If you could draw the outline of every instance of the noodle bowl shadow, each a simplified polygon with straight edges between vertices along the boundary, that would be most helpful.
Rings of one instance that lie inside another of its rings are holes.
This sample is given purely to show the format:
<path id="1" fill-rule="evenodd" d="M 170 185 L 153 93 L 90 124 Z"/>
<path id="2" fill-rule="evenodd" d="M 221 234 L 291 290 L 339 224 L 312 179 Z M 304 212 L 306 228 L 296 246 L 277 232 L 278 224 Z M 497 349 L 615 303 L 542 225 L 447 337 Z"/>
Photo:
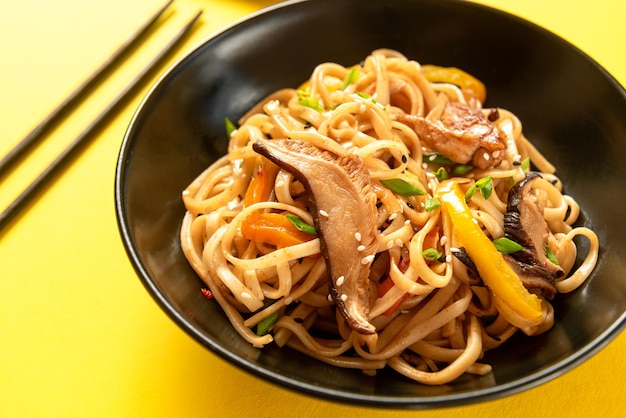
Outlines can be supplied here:
<path id="1" fill-rule="evenodd" d="M 511 15 L 468 2 L 432 0 L 412 1 L 391 0 L 371 1 L 348 0 L 339 2 L 299 2 L 277 5 L 241 21 L 208 39 L 172 68 L 153 87 L 134 116 L 121 147 L 116 176 L 116 209 L 122 239 L 138 276 L 160 307 L 195 340 L 226 360 L 258 376 L 288 388 L 336 401 L 376 406 L 422 408 L 469 403 L 505 396 L 543 383 L 575 367 L 601 349 L 625 327 L 626 269 L 626 223 L 620 221 L 622 208 L 613 201 L 626 187 L 626 94 L 623 88 L 595 62 L 571 45 L 547 31 Z M 521 119 L 526 136 L 554 163 L 568 193 L 576 198 L 582 209 L 580 222 L 597 231 L 602 251 L 594 274 L 583 286 L 571 294 L 559 295 L 554 303 L 556 323 L 551 331 L 536 337 L 515 336 L 498 349 L 487 353 L 484 361 L 494 365 L 492 374 L 481 377 L 465 375 L 448 385 L 430 387 L 414 383 L 392 371 L 380 371 L 376 377 L 363 376 L 360 371 L 331 367 L 294 351 L 271 346 L 259 351 L 247 344 L 231 326 L 217 303 L 209 302 L 200 294 L 201 282 L 186 261 L 179 244 L 179 231 L 184 211 L 180 192 L 205 168 L 226 152 L 225 118 L 236 120 L 268 93 L 283 87 L 297 87 L 320 62 L 331 61 L 348 66 L 359 62 L 374 49 L 392 48 L 419 62 L 462 68 L 481 79 L 488 87 L 487 105 L 510 109 Z"/>

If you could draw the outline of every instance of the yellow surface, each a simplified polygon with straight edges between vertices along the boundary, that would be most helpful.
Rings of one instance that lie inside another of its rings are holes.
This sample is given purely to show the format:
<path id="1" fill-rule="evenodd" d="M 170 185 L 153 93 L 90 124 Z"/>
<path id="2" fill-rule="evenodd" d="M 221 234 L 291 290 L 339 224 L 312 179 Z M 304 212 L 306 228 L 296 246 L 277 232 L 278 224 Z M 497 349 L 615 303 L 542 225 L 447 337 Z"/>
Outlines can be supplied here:
<path id="1" fill-rule="evenodd" d="M 233 417 L 294 417 L 361 416 L 383 417 L 620 416 L 626 405 L 622 373 L 626 373 L 626 334 L 622 334 L 595 357 L 554 381 L 513 396 L 477 405 L 441 410 L 412 412 L 359 408 L 313 399 L 272 385 L 243 372 L 208 352 L 172 323 L 144 290 L 127 260 L 116 227 L 113 197 L 114 169 L 121 138 L 146 86 L 24 213 L 0 233 L 0 417 L 179 417 L 210 416 Z M 165 1 L 159 0 L 24 0 L 16 1 L 0 0 L 0 153 L 4 154 L 109 54 L 136 27 Z M 172 14 L 151 40 L 86 102 L 84 106 L 62 125 L 8 177 L 0 180 L 0 204 L 3 209 L 39 170 L 95 115 L 199 6 L 206 12 L 195 33 L 177 53 L 178 57 L 215 31 L 249 13 L 274 2 L 267 0 L 212 1 L 177 0 Z M 626 1 L 479 0 L 529 19 L 565 37 L 600 62 L 624 85 L 626 81 L 625 27 Z"/>

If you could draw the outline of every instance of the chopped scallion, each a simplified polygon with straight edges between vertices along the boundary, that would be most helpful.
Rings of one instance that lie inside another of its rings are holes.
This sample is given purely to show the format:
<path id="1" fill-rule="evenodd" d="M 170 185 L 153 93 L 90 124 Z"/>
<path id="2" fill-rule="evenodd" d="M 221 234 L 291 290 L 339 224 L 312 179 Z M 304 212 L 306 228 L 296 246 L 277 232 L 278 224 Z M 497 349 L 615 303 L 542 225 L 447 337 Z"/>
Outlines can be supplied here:
<path id="1" fill-rule="evenodd" d="M 493 240 L 493 244 L 494 244 L 498 251 L 504 254 L 509 254 L 514 253 L 520 251 L 524 249 L 520 244 L 510 239 L 505 237 L 501 237 Z"/>
<path id="2" fill-rule="evenodd" d="M 356 68 L 352 68 L 348 73 L 345 78 L 342 85 L 341 90 L 344 90 L 358 78 L 358 72 Z"/>
<path id="3" fill-rule="evenodd" d="M 237 128 L 233 122 L 228 118 L 225 118 L 225 127 L 227 136 L 229 139 L 231 135 Z"/>
<path id="4" fill-rule="evenodd" d="M 437 250 L 433 248 L 430 248 L 423 251 L 422 254 L 425 260 L 430 261 L 434 261 L 438 260 L 442 257 L 442 253 Z"/>
<path id="5" fill-rule="evenodd" d="M 474 182 L 467 191 L 465 195 L 465 200 L 469 201 L 476 192 L 480 191 L 484 199 L 488 199 L 493 191 L 493 184 L 492 177 L 486 176 Z"/>
<path id="6" fill-rule="evenodd" d="M 440 207 L 441 203 L 439 199 L 435 198 L 430 198 L 426 200 L 425 205 L 425 210 L 428 212 L 432 211 Z"/>
<path id="7" fill-rule="evenodd" d="M 307 223 L 302 219 L 296 215 L 292 214 L 286 214 L 287 219 L 300 231 L 304 232 L 308 234 L 315 235 L 317 234 L 316 228 L 313 226 Z"/>
<path id="8" fill-rule="evenodd" d="M 426 193 L 422 190 L 414 186 L 403 179 L 396 178 L 392 179 L 381 180 L 382 184 L 393 192 L 403 196 L 408 196 L 425 195 Z"/>
<path id="9" fill-rule="evenodd" d="M 546 246 L 545 253 L 546 257 L 554 264 L 559 266 L 559 262 L 555 255 L 553 253 L 550 247 L 548 246 Z"/>

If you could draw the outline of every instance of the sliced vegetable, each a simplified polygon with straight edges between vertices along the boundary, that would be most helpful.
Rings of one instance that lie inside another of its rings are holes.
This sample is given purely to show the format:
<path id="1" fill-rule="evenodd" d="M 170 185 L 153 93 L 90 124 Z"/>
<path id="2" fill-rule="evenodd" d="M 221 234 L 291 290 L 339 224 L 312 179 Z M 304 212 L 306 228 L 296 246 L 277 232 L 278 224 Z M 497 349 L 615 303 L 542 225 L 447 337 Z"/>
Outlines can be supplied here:
<path id="1" fill-rule="evenodd" d="M 454 166 L 452 170 L 452 173 L 456 175 L 464 175 L 468 173 L 474 168 L 472 165 L 464 164 L 459 164 L 455 166 Z"/>
<path id="2" fill-rule="evenodd" d="M 535 295 L 528 292 L 517 275 L 505 261 L 503 256 L 478 225 L 474 222 L 473 217 L 458 183 L 452 181 L 448 181 L 440 184 L 437 190 L 437 194 L 441 201 L 444 214 L 452 225 L 455 237 L 459 245 L 465 247 L 466 251 L 476 266 L 478 271 L 484 282 L 512 311 L 529 321 L 538 322 L 543 316 L 540 299 Z"/>
<path id="3" fill-rule="evenodd" d="M 423 161 L 428 163 L 431 164 L 452 165 L 456 165 L 456 163 L 447 157 L 437 152 L 432 152 L 425 154 L 423 157 Z"/>
<path id="4" fill-rule="evenodd" d="M 286 214 L 287 219 L 300 231 L 304 232 L 308 234 L 315 235 L 317 234 L 316 228 L 314 226 L 307 223 L 301 218 L 296 215 L 292 214 Z"/>
<path id="5" fill-rule="evenodd" d="M 521 163 L 521 167 L 524 172 L 528 172 L 530 168 L 530 158 L 525 158 Z"/>
<path id="6" fill-rule="evenodd" d="M 277 321 L 279 317 L 279 311 L 277 310 L 261 321 L 257 324 L 256 329 L 256 333 L 259 337 L 265 335 L 270 332 L 270 331 L 273 326 Z M 277 301 L 274 300 L 268 300 L 264 305 L 263 310 Z"/>
<path id="7" fill-rule="evenodd" d="M 471 91 L 481 103 L 484 103 L 486 96 L 486 89 L 483 83 L 479 80 L 466 72 L 454 67 L 444 67 L 432 65 L 423 65 L 421 68 L 428 81 L 435 83 L 448 83 L 456 85 L 463 89 Z"/>
<path id="8" fill-rule="evenodd" d="M 559 262 L 555 255 L 553 253 L 550 247 L 546 245 L 545 254 L 549 261 L 550 261 L 556 265 L 559 266 Z"/>
<path id="9" fill-rule="evenodd" d="M 495 246 L 501 253 L 506 254 L 510 254 L 524 249 L 524 247 L 518 243 L 506 237 L 502 237 L 496 239 L 492 241 Z"/>
<path id="10" fill-rule="evenodd" d="M 424 250 L 423 249 L 422 255 L 426 261 L 435 261 L 441 258 L 443 254 L 434 248 L 429 248 Z"/>
<path id="11" fill-rule="evenodd" d="M 428 212 L 432 211 L 440 207 L 441 203 L 439 199 L 435 198 L 430 198 L 426 200 L 425 205 L 425 210 Z"/>
<path id="12" fill-rule="evenodd" d="M 242 222 L 241 231 L 244 237 L 249 240 L 273 245 L 279 248 L 282 248 L 302 243 L 314 239 L 316 236 L 300 231 L 284 214 L 253 212 Z"/>
<path id="13" fill-rule="evenodd" d="M 447 170 L 443 167 L 439 167 L 439 168 L 435 173 L 435 175 L 439 182 L 441 182 L 448 179 L 449 178 L 449 174 Z"/>
<path id="14" fill-rule="evenodd" d="M 469 201 L 475 193 L 480 191 L 485 200 L 489 198 L 493 190 L 493 184 L 492 177 L 486 176 L 474 182 L 468 189 L 465 195 L 465 200 Z"/>
<path id="15" fill-rule="evenodd" d="M 322 106 L 318 100 L 310 96 L 308 92 L 301 90 L 297 90 L 297 94 L 299 98 L 299 104 L 310 108 L 320 113 L 322 113 L 324 110 Z"/>
<path id="16" fill-rule="evenodd" d="M 390 179 L 380 180 L 382 184 L 393 192 L 403 196 L 407 196 L 426 195 L 426 192 L 416 187 L 403 179 L 396 178 L 394 179 Z"/>
<path id="17" fill-rule="evenodd" d="M 250 182 L 244 198 L 244 206 L 249 206 L 256 203 L 268 200 L 272 190 L 275 177 L 279 170 L 278 166 L 264 159 L 257 170 L 256 175 Z"/>
<path id="18" fill-rule="evenodd" d="M 225 127 L 228 139 L 231 135 L 237 128 L 236 125 L 228 118 L 225 118 Z"/>
<path id="19" fill-rule="evenodd" d="M 352 67 L 346 76 L 343 82 L 341 89 L 342 90 L 346 89 L 349 85 L 355 82 L 359 75 L 356 67 Z"/>
<path id="20" fill-rule="evenodd" d="M 379 297 L 383 297 L 394 285 L 393 279 L 388 275 L 383 281 L 379 283 L 378 291 Z M 392 315 L 398 308 L 410 295 L 409 293 L 404 293 L 394 304 L 383 313 L 383 315 L 388 316 Z M 408 268 L 410 263 L 407 259 L 401 258 L 398 264 L 398 268 L 403 274 Z"/>

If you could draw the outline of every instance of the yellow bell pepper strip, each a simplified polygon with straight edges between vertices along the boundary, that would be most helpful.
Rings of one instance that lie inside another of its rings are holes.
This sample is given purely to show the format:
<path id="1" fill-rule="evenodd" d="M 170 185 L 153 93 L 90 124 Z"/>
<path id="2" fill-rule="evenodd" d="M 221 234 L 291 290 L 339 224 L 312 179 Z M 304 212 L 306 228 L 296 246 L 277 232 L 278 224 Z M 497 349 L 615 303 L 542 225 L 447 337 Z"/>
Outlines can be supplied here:
<path id="1" fill-rule="evenodd" d="M 264 159 L 258 169 L 255 177 L 251 180 L 245 195 L 244 198 L 244 206 L 247 207 L 255 203 L 266 201 L 268 200 L 272 190 L 275 177 L 279 170 L 278 166 Z"/>
<path id="2" fill-rule="evenodd" d="M 481 81 L 469 74 L 455 67 L 444 67 L 432 65 L 423 65 L 421 68 L 428 81 L 433 82 L 442 82 L 456 85 L 463 89 L 471 91 L 480 102 L 484 104 L 486 97 L 486 89 L 484 85 Z"/>
<path id="3" fill-rule="evenodd" d="M 469 256 L 475 264 L 485 284 L 505 303 L 516 313 L 528 321 L 535 322 L 539 321 L 543 316 L 541 304 L 541 300 L 535 295 L 528 292 L 517 275 L 508 264 L 492 242 L 482 230 L 474 221 L 470 210 L 465 201 L 465 197 L 458 184 L 453 181 L 445 181 L 438 186 L 436 193 L 441 201 L 444 214 L 452 224 L 453 232 L 460 246 L 464 247 Z"/>
<path id="4" fill-rule="evenodd" d="M 242 221 L 241 230 L 242 234 L 245 238 L 256 242 L 260 242 L 276 246 L 278 248 L 282 248 L 302 243 L 316 238 L 316 236 L 299 230 L 285 215 L 277 213 L 270 213 L 254 212 Z"/>

